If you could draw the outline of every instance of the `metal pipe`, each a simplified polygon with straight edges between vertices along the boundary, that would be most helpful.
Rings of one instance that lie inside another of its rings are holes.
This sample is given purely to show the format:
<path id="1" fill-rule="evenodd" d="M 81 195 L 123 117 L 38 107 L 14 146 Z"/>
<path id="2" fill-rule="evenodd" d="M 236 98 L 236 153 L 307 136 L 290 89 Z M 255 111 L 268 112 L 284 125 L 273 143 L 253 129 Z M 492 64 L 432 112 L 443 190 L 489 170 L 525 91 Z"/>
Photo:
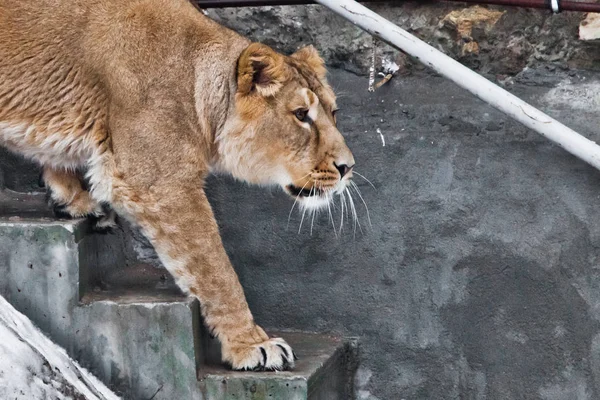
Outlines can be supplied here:
<path id="1" fill-rule="evenodd" d="M 216 8 L 239 7 L 268 6 L 293 5 L 297 5 L 314 4 L 314 2 L 309 0 L 191 0 L 201 8 Z"/>
<path id="2" fill-rule="evenodd" d="M 572 154 L 600 170 L 600 146 L 542 112 L 446 55 L 429 45 L 362 5 L 352 0 L 315 0 L 322 4 L 372 35 L 397 48 L 411 55 L 440 74 L 451 80 L 484 101 L 559 145 Z"/>
<path id="3" fill-rule="evenodd" d="M 551 10 L 550 2 L 546 0 L 444 0 L 447 1 L 461 2 L 496 5 L 512 6 L 530 8 L 546 9 Z M 559 9 L 562 11 L 595 12 L 600 12 L 600 3 L 569 1 L 560 0 L 559 3 Z"/>
<path id="4" fill-rule="evenodd" d="M 319 2 L 308 0 L 193 0 L 200 8 L 214 8 L 237 7 L 289 5 L 313 4 Z M 443 0 L 443 1 L 472 3 L 521 7 L 530 8 L 546 9 L 551 10 L 551 6 L 549 0 Z M 559 7 L 561 11 L 595 12 L 600 14 L 600 3 L 572 1 L 560 0 Z M 365 3 L 376 2 L 382 2 L 382 0 L 360 0 Z M 396 3 L 405 2 L 405 0 L 397 0 L 393 1 L 388 1 L 388 3 Z"/>

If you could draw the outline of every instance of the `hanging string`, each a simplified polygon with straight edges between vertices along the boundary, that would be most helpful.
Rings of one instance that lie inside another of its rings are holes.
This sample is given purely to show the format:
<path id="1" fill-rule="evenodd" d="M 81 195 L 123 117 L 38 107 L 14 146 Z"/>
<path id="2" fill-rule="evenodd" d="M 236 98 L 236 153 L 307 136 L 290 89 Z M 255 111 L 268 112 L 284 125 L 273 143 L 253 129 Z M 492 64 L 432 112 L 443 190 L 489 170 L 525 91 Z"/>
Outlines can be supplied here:
<path id="1" fill-rule="evenodd" d="M 371 64 L 369 70 L 369 82 L 368 91 L 370 92 L 374 92 L 375 90 L 374 83 L 375 85 L 375 69 L 376 51 L 378 43 L 377 39 L 373 36 L 372 39 L 372 47 Z"/>

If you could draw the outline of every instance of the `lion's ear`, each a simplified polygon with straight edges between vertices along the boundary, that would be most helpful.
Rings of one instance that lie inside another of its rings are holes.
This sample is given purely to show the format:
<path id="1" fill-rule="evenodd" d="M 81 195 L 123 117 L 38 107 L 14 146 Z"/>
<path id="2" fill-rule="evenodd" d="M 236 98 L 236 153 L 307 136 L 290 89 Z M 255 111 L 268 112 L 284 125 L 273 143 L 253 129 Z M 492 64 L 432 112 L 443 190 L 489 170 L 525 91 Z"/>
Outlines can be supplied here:
<path id="1" fill-rule="evenodd" d="M 277 53 L 268 46 L 258 43 L 251 43 L 242 53 L 238 62 L 238 92 L 244 94 L 249 94 L 254 91 L 262 96 L 267 97 L 275 95 L 282 86 L 286 79 L 286 65 L 283 56 Z"/>
<path id="2" fill-rule="evenodd" d="M 300 49 L 290 56 L 296 59 L 303 61 L 309 65 L 317 75 L 319 78 L 324 79 L 326 75 L 326 70 L 324 60 L 319 56 L 318 52 L 314 46 L 309 45 Z"/>

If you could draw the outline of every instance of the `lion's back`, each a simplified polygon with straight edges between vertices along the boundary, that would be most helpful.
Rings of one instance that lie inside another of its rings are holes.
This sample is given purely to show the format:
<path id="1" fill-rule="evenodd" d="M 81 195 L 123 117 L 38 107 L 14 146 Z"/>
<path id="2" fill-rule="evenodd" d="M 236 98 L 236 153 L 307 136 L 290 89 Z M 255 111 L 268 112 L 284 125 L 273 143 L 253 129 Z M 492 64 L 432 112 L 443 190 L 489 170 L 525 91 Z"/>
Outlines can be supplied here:
<path id="1" fill-rule="evenodd" d="M 101 79 L 86 62 L 82 41 L 89 16 L 88 2 L 78 1 L 36 1 L 0 0 L 0 101 L 0 144 L 39 161 L 43 164 L 78 166 L 85 152 L 78 143 L 84 142 L 101 131 L 106 118 L 106 91 Z"/>
<path id="2" fill-rule="evenodd" d="M 104 137 L 109 126 L 109 109 L 134 114 L 144 108 L 147 102 L 160 101 L 168 97 L 193 96 L 195 74 L 194 67 L 198 52 L 206 56 L 210 46 L 241 41 L 237 35 L 203 16 L 186 0 L 0 0 L 0 114 L 0 144 L 22 153 L 37 146 L 52 144 L 52 148 L 60 148 L 55 140 L 47 140 L 49 136 L 80 142 L 82 137 Z"/>

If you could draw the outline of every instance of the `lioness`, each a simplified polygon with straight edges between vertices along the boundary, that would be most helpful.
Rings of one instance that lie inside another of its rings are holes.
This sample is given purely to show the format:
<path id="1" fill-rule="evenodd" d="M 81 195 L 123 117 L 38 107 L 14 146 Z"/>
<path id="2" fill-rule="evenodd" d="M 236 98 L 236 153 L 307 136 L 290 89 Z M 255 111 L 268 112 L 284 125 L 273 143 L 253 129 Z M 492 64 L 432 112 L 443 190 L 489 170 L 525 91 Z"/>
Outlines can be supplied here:
<path id="1" fill-rule="evenodd" d="M 140 227 L 155 248 L 161 260 L 183 291 L 199 299 L 206 324 L 221 342 L 223 360 L 236 370 L 280 370 L 294 367 L 294 353 L 282 338 L 271 338 L 254 322 L 241 286 L 222 245 L 217 225 L 202 186 L 209 171 L 224 171 L 238 179 L 259 185 L 277 185 L 306 207 L 326 207 L 333 194 L 343 192 L 351 177 L 354 160 L 335 124 L 336 99 L 326 80 L 324 63 L 313 47 L 306 47 L 287 57 L 264 45 L 253 43 L 207 18 L 186 0 L 0 0 L 0 144 L 43 165 L 43 178 L 54 202 L 72 216 L 102 215 L 105 204 Z M 89 185 L 83 186 L 79 172 L 84 171 Z"/>

